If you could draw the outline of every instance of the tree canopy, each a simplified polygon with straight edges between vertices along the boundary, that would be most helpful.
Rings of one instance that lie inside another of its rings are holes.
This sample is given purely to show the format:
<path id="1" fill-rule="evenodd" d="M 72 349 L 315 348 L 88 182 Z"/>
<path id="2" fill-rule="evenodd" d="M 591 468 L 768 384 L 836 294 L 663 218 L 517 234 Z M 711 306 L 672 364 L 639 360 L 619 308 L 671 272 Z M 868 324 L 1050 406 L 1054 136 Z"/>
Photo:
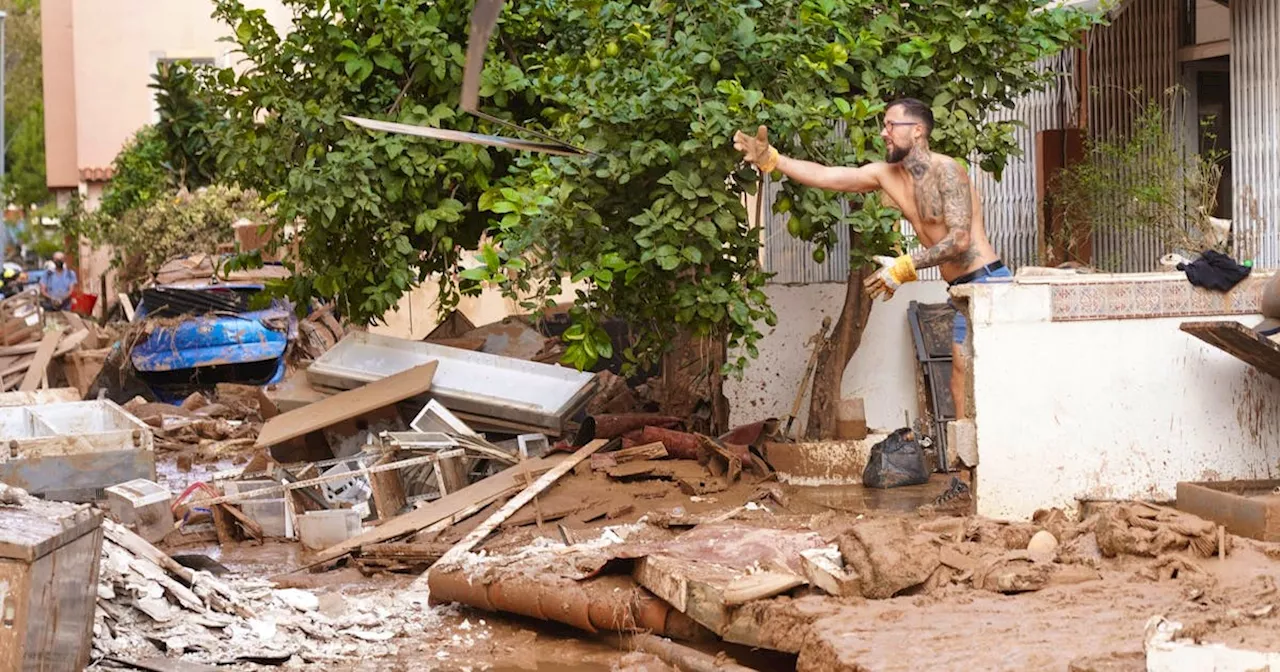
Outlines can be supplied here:
<path id="1" fill-rule="evenodd" d="M 1049 0 L 938 0 L 928 3 L 884 3 L 877 0 L 650 0 L 530 0 L 506 5 L 488 51 L 480 95 L 485 111 L 592 150 L 586 158 L 524 153 L 365 131 L 340 119 L 348 114 L 490 134 L 512 132 L 459 111 L 458 103 L 471 3 L 458 0 L 286 0 L 296 18 L 285 34 L 238 0 L 215 0 L 215 15 L 232 26 L 244 67 L 193 72 L 199 110 L 195 124 L 216 158 L 216 177 L 265 193 L 279 223 L 301 224 L 296 271 L 283 289 L 299 299 L 330 298 L 353 320 L 377 320 L 418 283 L 438 281 L 444 310 L 491 282 L 537 311 L 567 276 L 585 286 L 575 294 L 565 362 L 585 368 L 613 348 L 599 321 L 606 316 L 624 317 L 637 331 L 630 357 L 649 362 L 680 332 L 728 339 L 738 368 L 755 352 L 760 322 L 773 322 L 758 258 L 762 234 L 743 203 L 760 181 L 732 147 L 732 132 L 766 124 L 781 152 L 830 164 L 857 164 L 881 158 L 880 119 L 887 100 L 908 95 L 930 102 L 937 120 L 933 148 L 958 157 L 979 156 L 981 168 L 998 174 L 1017 149 L 1011 122 L 992 121 L 987 114 L 1048 83 L 1038 62 L 1072 45 L 1098 17 L 1073 10 L 1044 9 Z M 824 255 L 843 226 L 853 235 L 853 264 L 902 244 L 894 225 L 899 215 L 870 197 L 842 195 L 785 183 L 773 209 L 791 213 L 791 234 L 817 242 Z M 479 249 L 479 267 L 463 263 L 466 249 Z"/>

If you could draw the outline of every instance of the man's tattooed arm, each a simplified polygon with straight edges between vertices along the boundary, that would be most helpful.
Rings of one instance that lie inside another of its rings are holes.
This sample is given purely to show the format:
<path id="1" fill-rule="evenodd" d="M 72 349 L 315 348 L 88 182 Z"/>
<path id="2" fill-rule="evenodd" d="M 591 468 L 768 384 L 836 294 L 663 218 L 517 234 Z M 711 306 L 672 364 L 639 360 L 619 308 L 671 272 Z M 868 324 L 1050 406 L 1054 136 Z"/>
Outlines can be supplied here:
<path id="1" fill-rule="evenodd" d="M 942 165 L 935 167 L 931 172 L 939 173 L 936 186 L 930 183 L 932 194 L 917 194 L 917 201 L 926 200 L 931 207 L 921 207 L 926 211 L 936 211 L 939 207 L 947 225 L 947 235 L 929 248 L 914 252 L 912 256 L 916 269 L 935 266 L 945 262 L 953 262 L 969 265 L 977 253 L 970 246 L 971 234 L 972 205 L 971 192 L 962 167 L 956 161 L 947 161 Z"/>

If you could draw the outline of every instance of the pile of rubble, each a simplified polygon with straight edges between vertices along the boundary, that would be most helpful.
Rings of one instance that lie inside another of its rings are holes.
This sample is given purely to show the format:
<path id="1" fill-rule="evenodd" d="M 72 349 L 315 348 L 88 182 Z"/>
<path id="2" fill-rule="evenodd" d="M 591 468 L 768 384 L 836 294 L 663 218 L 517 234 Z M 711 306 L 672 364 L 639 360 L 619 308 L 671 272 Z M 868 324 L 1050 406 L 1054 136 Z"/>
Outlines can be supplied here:
<path id="1" fill-rule="evenodd" d="M 156 451 L 177 453 L 178 467 L 184 471 L 189 470 L 192 462 L 214 462 L 228 458 L 243 464 L 248 458 L 243 454 L 251 449 L 268 412 L 263 409 L 270 405 L 258 387 L 223 383 L 217 385 L 212 395 L 194 391 L 179 405 L 148 401 L 139 396 L 124 404 L 123 408 L 154 429 Z"/>
<path id="2" fill-rule="evenodd" d="M 390 640 L 418 635 L 436 624 L 438 616 L 426 607 L 426 594 L 398 593 L 394 599 L 365 599 L 332 595 L 319 596 L 310 591 L 293 588 L 279 589 L 266 579 L 237 577 L 216 578 L 207 571 L 196 571 L 183 566 L 123 527 L 107 520 L 94 629 L 94 655 L 101 658 L 135 660 L 160 655 L 211 664 L 300 662 L 310 664 L 345 662 L 396 655 L 399 646 Z"/>
<path id="3" fill-rule="evenodd" d="M 12 390 L 27 392 L 58 387 L 65 383 L 83 395 L 99 372 L 116 335 L 112 328 L 102 327 L 73 312 L 46 313 L 39 308 L 37 295 L 25 292 L 0 300 L 0 392 Z"/>

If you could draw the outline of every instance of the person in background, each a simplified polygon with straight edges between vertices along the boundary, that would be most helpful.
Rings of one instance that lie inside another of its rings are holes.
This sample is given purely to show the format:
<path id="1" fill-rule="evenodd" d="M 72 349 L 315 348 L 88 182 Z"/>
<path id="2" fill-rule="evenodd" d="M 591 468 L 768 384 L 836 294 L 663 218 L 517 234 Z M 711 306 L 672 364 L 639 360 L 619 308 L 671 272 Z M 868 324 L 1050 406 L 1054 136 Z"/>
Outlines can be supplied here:
<path id="1" fill-rule="evenodd" d="M 65 255 L 61 252 L 56 252 L 53 257 L 54 270 L 46 273 L 39 284 L 44 307 L 49 310 L 65 311 L 70 309 L 71 297 L 78 287 L 78 279 L 75 271 L 65 266 Z"/>

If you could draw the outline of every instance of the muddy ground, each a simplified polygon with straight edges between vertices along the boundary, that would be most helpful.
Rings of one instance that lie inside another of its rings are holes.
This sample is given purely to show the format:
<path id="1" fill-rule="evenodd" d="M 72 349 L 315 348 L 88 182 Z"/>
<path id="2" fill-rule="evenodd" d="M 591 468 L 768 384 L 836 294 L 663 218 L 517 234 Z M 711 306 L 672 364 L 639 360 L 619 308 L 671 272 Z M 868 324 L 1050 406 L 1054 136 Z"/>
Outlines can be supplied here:
<path id="1" fill-rule="evenodd" d="M 1097 558 L 1101 579 L 1007 596 L 954 583 L 923 594 L 879 600 L 821 597 L 801 598 L 796 605 L 821 604 L 801 656 L 715 643 L 698 646 L 711 653 L 723 651 L 740 662 L 760 670 L 1096 670 L 1143 670 L 1144 629 L 1149 619 L 1159 614 L 1184 623 L 1202 640 L 1257 650 L 1280 650 L 1280 592 L 1280 548 L 1237 538 L 1226 560 L 1187 556 L 1189 565 L 1175 577 L 1161 576 L 1151 568 L 1161 561 L 1148 557 Z M 577 538 L 589 538 L 607 527 L 649 521 L 645 537 L 657 539 L 681 533 L 680 517 L 707 515 L 756 499 L 761 506 L 740 512 L 735 522 L 782 529 L 808 529 L 826 534 L 861 521 L 890 517 L 922 523 L 934 517 L 917 511 L 947 486 L 947 478 L 937 478 L 927 485 L 878 492 L 857 487 L 802 488 L 772 484 L 775 496 L 760 498 L 760 484 L 740 483 L 731 489 L 695 499 L 671 487 L 648 481 L 621 483 L 588 472 L 562 482 L 540 499 L 548 510 L 569 499 L 631 501 L 636 508 L 612 520 L 568 524 Z M 648 654 L 627 653 L 613 636 L 593 635 L 555 624 L 452 605 L 434 605 L 423 632 L 398 634 L 385 654 L 341 665 L 325 664 L 326 669 L 379 670 L 670 670 Z M 322 609 L 339 616 L 348 600 L 394 600 L 416 577 L 411 574 L 363 575 L 352 567 L 317 573 L 289 571 L 306 563 L 309 557 L 296 543 L 270 542 L 219 548 L 215 545 L 181 549 L 182 553 L 205 552 L 237 574 L 272 578 L 279 587 L 309 589 L 321 597 Z M 516 527 L 490 539 L 484 550 L 499 554 L 525 547 L 538 537 L 560 539 L 555 524 Z M 454 530 L 441 539 L 459 537 L 466 532 Z"/>

